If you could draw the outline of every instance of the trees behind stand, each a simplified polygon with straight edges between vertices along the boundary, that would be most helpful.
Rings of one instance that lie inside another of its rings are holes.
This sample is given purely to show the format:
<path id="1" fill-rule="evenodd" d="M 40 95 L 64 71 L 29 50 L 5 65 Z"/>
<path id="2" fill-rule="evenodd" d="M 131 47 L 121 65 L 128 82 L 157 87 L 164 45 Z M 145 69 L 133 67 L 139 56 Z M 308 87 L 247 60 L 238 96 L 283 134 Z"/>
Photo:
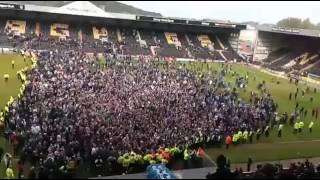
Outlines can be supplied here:
<path id="1" fill-rule="evenodd" d="M 291 17 L 280 20 L 277 24 L 277 26 L 282 27 L 290 28 L 307 29 L 320 30 L 320 23 L 317 24 L 313 24 L 310 20 L 309 18 L 305 19 L 303 19 Z"/>

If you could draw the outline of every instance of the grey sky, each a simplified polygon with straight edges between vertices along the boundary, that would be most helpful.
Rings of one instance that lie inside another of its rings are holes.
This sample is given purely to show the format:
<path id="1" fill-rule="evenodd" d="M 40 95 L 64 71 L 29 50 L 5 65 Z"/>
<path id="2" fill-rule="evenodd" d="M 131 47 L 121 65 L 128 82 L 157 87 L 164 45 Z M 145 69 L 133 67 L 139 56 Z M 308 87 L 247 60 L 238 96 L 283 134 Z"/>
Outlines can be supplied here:
<path id="1" fill-rule="evenodd" d="M 316 1 L 293 1 L 291 2 L 285 1 L 217 1 L 169 1 L 118 1 L 120 2 L 131 5 L 144 10 L 158 12 L 164 16 L 202 19 L 206 18 L 228 20 L 239 22 L 248 21 L 256 21 L 262 23 L 275 23 L 281 19 L 288 17 L 310 18 L 310 20 L 314 23 L 320 22 L 320 2 Z"/>

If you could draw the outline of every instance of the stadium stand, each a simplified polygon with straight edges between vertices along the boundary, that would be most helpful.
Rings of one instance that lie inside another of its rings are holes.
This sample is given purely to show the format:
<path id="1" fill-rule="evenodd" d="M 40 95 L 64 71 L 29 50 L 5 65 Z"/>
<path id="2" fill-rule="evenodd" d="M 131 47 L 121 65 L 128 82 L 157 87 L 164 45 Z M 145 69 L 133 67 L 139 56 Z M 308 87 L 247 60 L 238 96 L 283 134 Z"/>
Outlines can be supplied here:
<path id="1" fill-rule="evenodd" d="M 154 38 L 155 36 L 155 41 L 157 42 L 157 46 L 156 51 L 158 56 L 167 57 L 182 57 L 181 53 L 179 51 L 173 42 L 170 38 L 169 36 L 167 40 L 166 34 L 163 32 L 158 32 L 160 31 L 156 32 L 155 33 Z"/>
<path id="2" fill-rule="evenodd" d="M 145 41 L 147 46 L 151 47 L 152 46 L 157 46 L 157 41 L 155 39 L 155 32 L 150 31 L 141 29 L 140 31 L 139 29 L 141 39 Z"/>
<path id="3" fill-rule="evenodd" d="M 219 155 L 217 159 L 217 163 L 218 167 L 215 173 L 209 173 L 206 177 L 206 179 L 226 179 L 224 178 L 233 179 L 320 179 L 320 165 L 316 165 L 306 160 L 303 162 L 297 161 L 299 162 L 290 163 L 288 168 L 283 165 L 278 163 L 276 164 L 267 163 L 263 164 L 258 164 L 255 171 L 247 171 L 237 167 L 235 171 L 231 171 L 227 164 L 226 159 L 223 155 Z"/>
<path id="4" fill-rule="evenodd" d="M 211 59 L 211 57 L 212 57 L 209 49 L 207 48 L 209 47 L 203 47 L 200 42 L 197 35 L 189 33 L 187 36 L 192 44 L 193 45 L 189 46 L 189 50 L 193 56 L 197 59 Z"/>
<path id="5" fill-rule="evenodd" d="M 97 52 L 98 53 L 109 52 L 113 52 L 113 49 L 108 40 L 109 40 L 109 37 L 106 31 L 108 31 L 104 28 L 95 26 L 89 27 L 91 26 L 85 26 L 81 27 L 83 51 L 91 53 Z"/>
<path id="6" fill-rule="evenodd" d="M 317 76 L 320 76 L 320 60 L 318 59 L 312 66 L 311 68 L 307 70 L 308 73 L 313 74 Z"/>
<path id="7" fill-rule="evenodd" d="M 315 72 L 316 67 L 314 67 L 317 63 L 319 59 L 318 52 L 319 49 L 318 46 L 319 41 L 315 38 L 302 36 L 290 35 L 278 33 L 266 32 L 264 31 L 260 32 L 259 30 L 258 41 L 256 48 L 256 57 L 258 57 L 262 60 L 263 66 L 273 70 L 290 74 L 291 73 L 302 75 L 306 76 L 309 72 Z"/>
<path id="8" fill-rule="evenodd" d="M 135 29 L 121 29 L 121 33 L 123 40 L 123 44 L 127 55 L 150 55 L 150 51 L 147 45 L 143 46 L 140 38 L 139 31 L 138 31 Z"/>
<path id="9" fill-rule="evenodd" d="M 267 58 L 263 60 L 266 63 L 270 63 L 285 56 L 290 50 L 287 48 L 280 48 L 280 49 L 270 52 L 270 53 Z"/>
<path id="10" fill-rule="evenodd" d="M 5 19 L 1 19 L 0 22 L 0 45 L 3 47 L 10 47 L 12 46 L 9 41 L 8 38 L 8 37 L 5 30 L 6 22 L 6 20 Z"/>
<path id="11" fill-rule="evenodd" d="M 301 60 L 297 62 L 293 68 L 294 69 L 300 71 L 305 71 L 313 67 L 320 59 L 319 54 L 311 53 L 310 52 L 306 58 Z"/>
<path id="12" fill-rule="evenodd" d="M 32 21 L 28 21 L 30 22 L 26 23 L 26 33 L 24 34 L 29 35 L 35 35 L 36 33 L 36 22 Z"/>
<path id="13" fill-rule="evenodd" d="M 212 51 L 213 49 L 212 43 L 213 44 L 209 38 L 209 36 L 207 35 L 198 35 L 198 39 L 200 42 L 202 47 L 207 47 L 208 49 Z"/>
<path id="14" fill-rule="evenodd" d="M 198 35 L 193 33 L 181 33 L 160 31 L 158 30 L 134 29 L 127 27 L 123 28 L 119 28 L 111 26 L 106 27 L 93 25 L 76 25 L 72 23 L 60 23 L 48 21 L 44 22 L 31 20 L 33 21 L 16 21 L 20 24 L 18 29 L 21 35 L 28 35 L 30 38 L 33 34 L 38 36 L 38 48 L 44 48 L 52 46 L 52 42 L 56 38 L 60 39 L 60 41 L 80 41 L 78 42 L 72 42 L 81 44 L 82 50 L 90 52 L 114 52 L 125 55 L 141 56 L 150 56 L 152 55 L 162 57 L 187 58 L 205 59 L 226 60 L 232 60 L 236 57 L 239 58 L 239 56 L 235 56 L 235 51 L 226 50 L 218 51 L 214 49 L 215 43 L 212 42 L 209 35 L 202 34 Z M 7 37 L 3 36 L 3 43 L 7 43 Z M 21 46 L 23 45 L 16 42 L 15 41 L 14 46 Z M 224 44 L 229 44 L 224 40 Z M 67 47 L 63 46 L 60 50 Z M 227 45 L 222 45 L 227 47 Z"/>

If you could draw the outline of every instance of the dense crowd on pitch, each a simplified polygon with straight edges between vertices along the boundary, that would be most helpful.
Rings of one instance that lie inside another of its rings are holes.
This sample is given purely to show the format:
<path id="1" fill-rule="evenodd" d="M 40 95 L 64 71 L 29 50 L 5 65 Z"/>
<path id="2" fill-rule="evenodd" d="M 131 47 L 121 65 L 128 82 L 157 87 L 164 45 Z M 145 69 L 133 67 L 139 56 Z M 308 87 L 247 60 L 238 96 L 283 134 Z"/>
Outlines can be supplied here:
<path id="1" fill-rule="evenodd" d="M 8 127 L 25 141 L 24 151 L 31 157 L 37 159 L 41 158 L 48 160 L 63 161 L 67 159 L 100 156 L 106 159 L 110 156 L 117 157 L 124 153 L 132 151 L 139 154 L 152 153 L 156 151 L 161 147 L 169 147 L 178 146 L 182 148 L 197 142 L 211 140 L 215 137 L 223 137 L 239 130 L 254 130 L 265 127 L 268 123 L 271 114 L 270 99 L 266 98 L 261 100 L 259 104 L 251 105 L 238 101 L 237 97 L 225 87 L 221 93 L 214 93 L 216 80 L 210 75 L 197 76 L 185 70 L 173 69 L 162 71 L 150 64 L 123 62 L 118 61 L 110 66 L 104 71 L 97 70 L 93 63 L 77 52 L 44 53 L 39 56 L 39 68 L 32 71 L 28 76 L 32 84 L 26 88 L 26 94 L 10 112 Z"/>
<path id="2" fill-rule="evenodd" d="M 75 166 L 82 160 L 88 160 L 96 164 L 117 160 L 127 153 L 135 154 L 148 163 L 156 163 L 149 158 L 141 158 L 147 154 L 155 154 L 161 148 L 176 148 L 182 151 L 191 147 L 196 144 L 207 144 L 224 141 L 224 137 L 243 131 L 253 131 L 264 130 L 270 122 L 276 109 L 271 96 L 266 93 L 250 105 L 239 98 L 235 90 L 223 78 L 222 74 L 231 69 L 229 66 L 222 67 L 223 72 L 219 74 L 195 73 L 183 67 L 155 62 L 130 61 L 128 57 L 120 58 L 121 56 L 108 56 L 107 68 L 100 68 L 98 64 L 80 51 L 71 49 L 71 45 L 65 49 L 56 50 L 51 46 L 51 51 L 38 53 L 38 66 L 27 74 L 27 79 L 31 82 L 26 86 L 24 95 L 11 106 L 7 118 L 6 135 L 11 139 L 15 139 L 22 148 L 22 162 L 29 158 L 47 170 L 44 174 L 71 164 Z M 28 48 L 32 47 L 32 43 L 27 42 Z M 56 47 L 60 44 L 51 44 Z"/>
<path id="3" fill-rule="evenodd" d="M 207 179 L 226 179 L 224 178 L 231 179 L 319 179 L 320 175 L 320 165 L 316 165 L 308 160 L 296 162 L 288 163 L 288 167 L 284 167 L 284 165 L 280 163 L 274 164 L 269 163 L 263 164 L 258 164 L 253 168 L 252 161 L 247 163 L 247 169 L 237 168 L 232 171 L 229 164 L 227 159 L 223 155 L 219 155 L 217 159 L 217 164 L 218 168 L 215 172 L 206 176 Z"/>

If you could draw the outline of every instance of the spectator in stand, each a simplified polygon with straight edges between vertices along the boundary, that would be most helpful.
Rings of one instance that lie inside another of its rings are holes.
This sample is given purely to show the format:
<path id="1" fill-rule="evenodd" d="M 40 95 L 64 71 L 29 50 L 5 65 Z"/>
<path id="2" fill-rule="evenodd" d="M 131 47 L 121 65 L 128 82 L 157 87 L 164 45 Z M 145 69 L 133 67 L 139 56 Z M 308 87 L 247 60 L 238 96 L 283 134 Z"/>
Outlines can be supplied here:
<path id="1" fill-rule="evenodd" d="M 301 162 L 293 163 L 289 164 L 289 168 L 287 169 L 283 168 L 283 165 L 279 164 L 272 164 L 268 163 L 263 165 L 259 164 L 257 166 L 257 170 L 253 172 L 248 172 L 244 173 L 239 170 L 238 168 L 233 172 L 234 178 L 241 179 L 280 179 L 284 178 L 301 179 L 319 179 L 320 177 L 320 166 L 316 167 L 308 160 L 304 161 L 306 162 Z M 220 178 L 218 176 L 208 175 L 207 178 L 216 179 Z"/>
<path id="2" fill-rule="evenodd" d="M 217 168 L 216 172 L 212 174 L 209 174 L 205 177 L 208 179 L 233 179 L 235 176 L 236 175 L 229 170 L 231 169 L 228 169 L 226 165 L 227 165 L 226 157 L 222 155 L 219 155 L 217 158 L 216 162 L 217 164 Z"/>

